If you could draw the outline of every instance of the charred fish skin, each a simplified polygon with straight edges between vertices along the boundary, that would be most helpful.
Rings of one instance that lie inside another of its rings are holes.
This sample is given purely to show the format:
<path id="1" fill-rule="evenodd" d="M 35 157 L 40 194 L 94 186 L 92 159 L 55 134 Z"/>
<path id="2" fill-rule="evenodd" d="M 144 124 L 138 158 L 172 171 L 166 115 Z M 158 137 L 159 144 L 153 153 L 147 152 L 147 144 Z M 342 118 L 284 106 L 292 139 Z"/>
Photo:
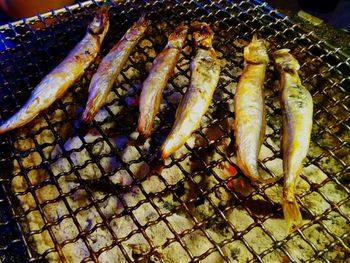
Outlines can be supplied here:
<path id="1" fill-rule="evenodd" d="M 183 25 L 179 25 L 172 34 L 169 35 L 167 44 L 161 53 L 157 56 L 153 62 L 151 69 L 147 78 L 143 84 L 140 100 L 138 124 L 137 130 L 143 138 L 147 138 L 150 136 L 155 118 L 158 112 L 162 98 L 162 94 L 170 77 L 173 73 L 176 65 L 178 61 L 188 33 L 188 26 Z"/>
<path id="2" fill-rule="evenodd" d="M 62 62 L 47 75 L 42 80 L 34 89 L 30 97 L 20 110 L 7 120 L 0 126 L 0 134 L 4 133 L 22 126 L 30 122 L 42 111 L 50 106 L 65 93 L 68 89 L 84 72 L 87 67 L 93 62 L 100 50 L 101 44 L 109 28 L 108 8 L 102 7 L 98 12 L 88 27 L 86 35 L 84 37 L 75 47 Z"/>
<path id="3" fill-rule="evenodd" d="M 111 89 L 115 81 L 129 57 L 131 53 L 139 41 L 144 35 L 149 23 L 143 15 L 139 20 L 132 25 L 117 44 L 114 45 L 107 55 L 103 58 L 91 80 L 89 88 L 89 95 L 86 107 L 81 118 L 86 122 L 91 122 L 94 117 L 104 104 Z"/>
<path id="4" fill-rule="evenodd" d="M 193 34 L 193 37 L 196 49 L 196 54 L 190 64 L 191 77 L 190 78 L 190 84 L 182 100 L 178 106 L 173 127 L 162 146 L 161 151 L 161 158 L 164 160 L 185 144 L 186 141 L 195 130 L 199 128 L 201 119 L 207 111 L 212 100 L 213 95 L 218 83 L 220 74 L 220 64 L 215 51 L 212 46 L 212 41 L 214 33 L 207 23 L 201 23 Z"/>
<path id="5" fill-rule="evenodd" d="M 264 92 L 264 84 L 266 68 L 269 62 L 267 51 L 263 40 L 260 40 L 254 35 L 250 44 L 244 48 L 244 56 L 245 66 L 238 83 L 234 97 L 234 107 L 235 117 L 234 124 L 235 140 L 237 152 L 237 163 L 245 176 L 255 183 L 268 182 L 272 179 L 265 180 L 260 177 L 258 169 L 258 156 L 264 139 L 266 122 L 265 117 Z"/>
<path id="6" fill-rule="evenodd" d="M 275 52 L 274 57 L 276 69 L 279 73 L 280 83 L 280 99 L 282 111 L 283 124 L 282 143 L 284 180 L 284 184 L 282 200 L 282 204 L 284 215 L 289 231 L 292 232 L 299 228 L 302 224 L 302 218 L 298 204 L 295 195 L 295 187 L 303 166 L 303 161 L 307 154 L 311 136 L 313 112 L 313 102 L 312 97 L 308 90 L 303 86 L 299 77 L 298 72 L 300 67 L 298 61 L 290 54 L 288 49 L 283 49 Z"/>

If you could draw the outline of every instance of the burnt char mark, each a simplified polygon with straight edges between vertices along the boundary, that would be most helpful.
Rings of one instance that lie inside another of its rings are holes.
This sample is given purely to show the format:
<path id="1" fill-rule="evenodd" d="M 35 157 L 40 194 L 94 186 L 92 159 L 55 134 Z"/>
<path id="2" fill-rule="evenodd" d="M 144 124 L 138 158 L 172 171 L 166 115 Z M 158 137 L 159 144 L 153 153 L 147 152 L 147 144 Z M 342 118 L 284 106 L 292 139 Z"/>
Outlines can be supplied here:
<path id="1" fill-rule="evenodd" d="M 82 180 L 83 185 L 88 189 L 93 192 L 100 192 L 108 194 L 115 194 L 118 192 L 122 192 L 129 191 L 129 189 L 126 189 L 117 185 L 112 184 L 112 182 L 106 177 L 102 177 L 98 179 L 88 180 Z"/>
<path id="2" fill-rule="evenodd" d="M 276 203 L 277 204 L 271 204 L 271 203 L 264 200 L 256 200 L 250 199 L 245 202 L 244 203 L 244 207 L 251 211 L 253 214 L 259 217 L 265 217 L 269 215 L 273 214 L 272 218 L 283 218 L 282 208 L 278 213 L 278 209 L 280 208 L 280 205 Z M 313 216 L 309 212 L 302 209 L 301 208 L 301 212 L 303 220 L 312 220 Z"/>

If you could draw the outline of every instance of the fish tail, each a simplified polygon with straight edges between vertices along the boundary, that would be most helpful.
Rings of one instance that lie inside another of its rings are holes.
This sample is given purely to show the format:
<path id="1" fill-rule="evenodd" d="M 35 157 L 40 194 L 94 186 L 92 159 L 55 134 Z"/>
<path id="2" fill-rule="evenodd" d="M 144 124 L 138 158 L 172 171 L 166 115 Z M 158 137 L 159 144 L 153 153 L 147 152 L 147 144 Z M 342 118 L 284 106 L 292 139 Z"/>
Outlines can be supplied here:
<path id="1" fill-rule="evenodd" d="M 272 184 L 276 182 L 281 179 L 282 176 L 269 178 L 262 178 L 259 174 L 255 174 L 249 173 L 245 175 L 250 179 L 253 184 L 260 185 Z"/>
<path id="2" fill-rule="evenodd" d="M 90 123 L 94 117 L 92 111 L 91 113 L 90 109 L 88 109 L 84 111 L 82 115 L 82 120 L 87 123 Z"/>
<path id="3" fill-rule="evenodd" d="M 16 113 L 15 115 L 7 120 L 1 124 L 0 129 L 0 134 L 6 133 L 7 132 L 11 130 L 12 130 L 13 122 L 14 118 L 15 119 L 17 115 Z"/>
<path id="4" fill-rule="evenodd" d="M 245 162 L 241 157 L 239 153 L 237 156 L 237 163 L 240 168 L 245 176 L 254 184 L 256 185 L 265 184 L 270 184 L 274 183 L 280 179 L 283 175 L 271 178 L 267 178 L 267 179 L 261 177 L 257 167 L 259 167 L 258 166 L 257 162 L 255 165 Z"/>
<path id="5" fill-rule="evenodd" d="M 171 134 L 170 134 L 163 144 L 160 151 L 161 159 L 164 160 L 174 153 L 177 150 L 185 143 L 189 136 L 182 138 L 184 137 L 174 137 L 173 134 L 175 133 Z"/>
<path id="6" fill-rule="evenodd" d="M 36 101 L 40 101 L 35 99 L 33 103 L 33 98 L 30 98 L 22 108 L 11 117 L 2 123 L 0 127 L 0 134 L 6 133 L 7 132 L 18 128 L 32 121 L 39 113 L 33 114 L 31 113 L 35 111 L 36 104 L 32 104 Z"/>
<path id="7" fill-rule="evenodd" d="M 139 132 L 143 139 L 147 139 L 151 134 L 151 132 L 153 127 L 153 123 L 148 116 L 140 116 L 142 115 L 141 113 L 139 114 L 137 130 Z"/>
<path id="8" fill-rule="evenodd" d="M 4 123 L 4 124 L 0 126 L 0 134 L 3 134 L 13 129 L 10 129 L 13 127 L 8 126 L 7 123 Z"/>
<path id="9" fill-rule="evenodd" d="M 90 123 L 94 118 L 98 110 L 96 105 L 98 105 L 98 98 L 101 96 L 96 96 L 93 100 L 89 101 L 88 102 L 84 111 L 82 115 L 82 120 L 87 123 Z"/>
<path id="10" fill-rule="evenodd" d="M 282 205 L 284 216 L 285 219 L 288 227 L 288 231 L 291 233 L 300 228 L 303 222 L 302 221 L 302 217 L 300 211 L 300 209 L 294 194 L 289 194 L 289 195 L 284 193 L 284 195 L 282 198 Z"/>
<path id="11" fill-rule="evenodd" d="M 268 64 L 269 60 L 269 59 L 265 45 L 264 41 L 258 38 L 256 34 L 254 34 L 251 42 L 244 49 L 244 58 L 246 62 L 256 64 Z"/>
<path id="12" fill-rule="evenodd" d="M 167 152 L 167 151 L 162 149 L 161 152 L 161 159 L 164 160 L 168 158 L 171 154 Z"/>
<path id="13" fill-rule="evenodd" d="M 173 152 L 174 151 L 170 148 L 172 147 L 167 146 L 170 144 L 166 142 L 165 142 L 161 149 L 160 154 L 162 160 L 164 160 L 168 158 Z"/>
<path id="14" fill-rule="evenodd" d="M 276 182 L 282 178 L 282 176 L 278 176 L 270 178 L 263 179 L 265 178 L 257 178 L 256 181 L 257 182 L 260 184 L 272 184 Z"/>
<path id="15" fill-rule="evenodd" d="M 167 138 L 163 144 L 160 151 L 160 155 L 162 160 L 164 160 L 168 158 L 177 148 L 175 150 L 175 146 L 174 141 L 172 138 Z"/>

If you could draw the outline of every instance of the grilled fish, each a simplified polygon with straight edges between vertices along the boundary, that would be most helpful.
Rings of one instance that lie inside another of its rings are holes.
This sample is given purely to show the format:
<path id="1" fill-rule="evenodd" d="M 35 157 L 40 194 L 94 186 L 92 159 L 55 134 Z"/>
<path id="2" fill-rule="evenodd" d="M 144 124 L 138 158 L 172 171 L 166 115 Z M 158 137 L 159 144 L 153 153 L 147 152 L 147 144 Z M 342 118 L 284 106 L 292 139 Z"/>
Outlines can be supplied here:
<path id="1" fill-rule="evenodd" d="M 188 30 L 188 26 L 180 25 L 175 30 L 168 38 L 168 43 L 161 53 L 157 56 L 153 63 L 149 74 L 147 78 L 144 82 L 140 98 L 140 103 L 138 125 L 138 130 L 143 137 L 147 139 L 151 133 L 154 121 L 159 109 L 164 89 L 168 81 L 173 72 L 181 53 L 182 48 L 185 42 Z"/>
<path id="2" fill-rule="evenodd" d="M 310 140 L 312 126 L 313 106 L 312 97 L 308 91 L 302 84 L 298 75 L 298 71 L 300 67 L 298 61 L 290 54 L 288 49 L 282 49 L 274 53 L 275 66 L 279 73 L 280 83 L 280 98 L 283 117 L 283 127 L 282 142 L 284 181 L 282 204 L 285 219 L 287 223 L 289 231 L 292 232 L 300 227 L 302 223 L 302 219 L 298 204 L 295 197 L 295 191 L 296 183 L 302 169 L 302 163 L 307 154 Z"/>
<path id="3" fill-rule="evenodd" d="M 127 31 L 119 42 L 115 44 L 108 54 L 102 60 L 96 72 L 93 76 L 90 84 L 88 101 L 84 112 L 82 116 L 82 119 L 87 122 L 91 121 L 104 104 L 111 89 L 113 84 L 120 73 L 130 54 L 139 41 L 144 35 L 149 23 L 143 16 L 138 21 L 133 24 L 131 28 Z"/>
<path id="4" fill-rule="evenodd" d="M 61 63 L 46 76 L 43 79 L 35 88 L 27 102 L 26 102 L 22 108 L 0 126 L 0 133 L 4 133 L 22 126 L 28 123 L 32 120 L 42 111 L 49 107 L 54 101 L 63 96 L 63 95 L 72 84 L 83 74 L 85 70 L 93 61 L 100 50 L 101 44 L 109 28 L 108 8 L 101 8 L 98 12 L 89 26 L 86 34 L 84 37 Z"/>
<path id="5" fill-rule="evenodd" d="M 178 107 L 177 110 L 174 124 L 170 133 L 163 144 L 161 150 L 161 158 L 165 159 L 182 146 L 195 130 L 199 128 L 201 119 L 208 109 L 218 82 L 220 73 L 220 65 L 215 51 L 212 46 L 213 32 L 207 23 L 201 23 L 198 29 L 193 33 L 193 37 L 196 48 L 196 54 L 190 64 L 191 75 L 190 80 L 190 85 Z"/>
<path id="6" fill-rule="evenodd" d="M 245 66 L 237 86 L 234 98 L 234 108 L 235 116 L 234 125 L 237 153 L 237 163 L 245 176 L 249 178 L 253 182 L 270 182 L 272 179 L 262 179 L 258 170 L 258 156 L 264 139 L 266 123 L 265 118 L 264 91 L 263 85 L 264 83 L 266 67 L 269 62 L 268 54 L 263 41 L 259 39 L 254 35 L 250 44 L 244 48 L 244 54 Z"/>

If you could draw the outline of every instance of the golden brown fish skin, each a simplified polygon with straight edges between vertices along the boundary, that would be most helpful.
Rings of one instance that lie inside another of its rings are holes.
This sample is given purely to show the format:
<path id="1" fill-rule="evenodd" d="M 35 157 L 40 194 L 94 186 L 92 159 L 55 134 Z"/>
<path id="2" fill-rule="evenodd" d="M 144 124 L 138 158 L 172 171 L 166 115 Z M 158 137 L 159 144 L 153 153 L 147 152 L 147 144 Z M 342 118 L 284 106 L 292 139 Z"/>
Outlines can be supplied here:
<path id="1" fill-rule="evenodd" d="M 94 117 L 104 104 L 111 89 L 115 81 L 129 57 L 134 48 L 142 37 L 143 37 L 147 28 L 148 28 L 149 22 L 142 16 L 139 20 L 132 25 L 117 44 L 115 44 L 108 54 L 103 58 L 97 70 L 93 76 L 89 88 L 89 95 L 86 107 L 82 117 L 85 122 L 91 122 Z"/>
<path id="2" fill-rule="evenodd" d="M 152 67 L 146 80 L 144 81 L 142 91 L 140 97 L 140 103 L 138 123 L 138 131 L 143 138 L 148 138 L 151 133 L 156 115 L 158 112 L 162 98 L 162 94 L 170 77 L 173 73 L 176 65 L 178 61 L 188 33 L 188 27 L 184 25 L 180 25 L 175 30 L 168 38 L 168 43 L 161 53 L 157 56 L 153 62 Z"/>
<path id="3" fill-rule="evenodd" d="M 265 131 L 265 117 L 264 90 L 263 86 L 265 78 L 265 72 L 269 60 L 266 48 L 262 40 L 258 40 L 254 35 L 251 43 L 244 48 L 244 54 L 245 66 L 236 88 L 234 99 L 234 110 L 235 114 L 234 127 L 237 152 L 237 163 L 245 176 L 255 183 L 270 182 L 272 179 L 262 179 L 258 170 L 258 156 L 264 139 Z"/>
<path id="4" fill-rule="evenodd" d="M 84 72 L 87 67 L 93 62 L 100 50 L 100 46 L 109 28 L 108 8 L 101 8 L 98 12 L 89 26 L 86 34 L 83 38 L 60 64 L 47 75 L 42 80 L 34 89 L 30 97 L 23 107 L 10 118 L 3 123 L 0 127 L 0 134 L 20 127 L 28 123 L 36 117 L 39 113 L 47 108 L 56 100 L 62 96 L 67 90 Z"/>
<path id="5" fill-rule="evenodd" d="M 208 109 L 212 99 L 215 90 L 219 80 L 220 72 L 220 64 L 215 51 L 212 46 L 213 32 L 207 23 L 201 23 L 198 30 L 193 33 L 193 38 L 197 49 L 195 57 L 192 60 L 190 64 L 191 76 L 190 81 L 190 85 L 178 107 L 177 110 L 174 124 L 170 133 L 163 144 L 161 150 L 161 158 L 164 160 L 182 146 L 195 130 L 199 128 L 201 119 Z"/>
<path id="6" fill-rule="evenodd" d="M 282 150 L 283 154 L 284 185 L 282 201 L 284 216 L 288 226 L 289 232 L 293 232 L 302 225 L 302 218 L 295 195 L 296 182 L 300 175 L 303 165 L 303 161 L 307 154 L 309 146 L 312 127 L 313 107 L 312 97 L 308 90 L 301 83 L 298 73 L 300 67 L 298 61 L 290 54 L 288 49 L 283 49 L 275 52 L 274 57 L 276 68 L 279 72 L 280 84 L 280 96 L 283 118 Z"/>

